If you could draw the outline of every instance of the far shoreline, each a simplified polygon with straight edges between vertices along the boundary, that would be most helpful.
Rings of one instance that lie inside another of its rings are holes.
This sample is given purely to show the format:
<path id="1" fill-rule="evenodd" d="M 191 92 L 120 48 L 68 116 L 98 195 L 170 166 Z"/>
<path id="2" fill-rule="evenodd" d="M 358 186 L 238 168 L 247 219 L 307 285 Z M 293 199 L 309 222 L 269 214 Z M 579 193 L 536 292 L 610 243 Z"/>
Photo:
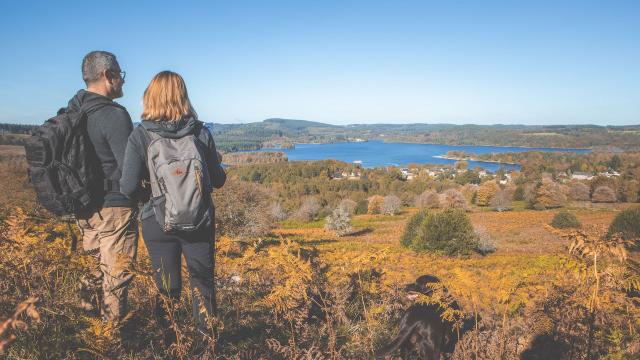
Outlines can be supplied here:
<path id="1" fill-rule="evenodd" d="M 514 165 L 521 166 L 521 164 L 510 162 L 501 161 L 493 160 L 483 160 L 472 158 L 467 158 L 455 157 L 444 155 L 435 155 L 431 157 L 437 158 L 456 161 L 468 161 L 477 162 L 490 163 L 501 164 Z"/>
<path id="2" fill-rule="evenodd" d="M 387 141 L 383 139 L 369 139 L 364 142 L 379 142 L 393 144 L 422 145 L 437 145 L 444 146 L 467 147 L 486 147 L 509 148 L 528 149 L 532 149 L 532 151 L 537 151 L 534 149 L 542 149 L 563 150 L 568 151 L 572 150 L 589 151 L 593 151 L 593 147 L 587 148 L 578 148 L 572 147 L 568 148 L 539 146 L 535 147 L 530 146 L 504 145 L 494 145 L 482 144 L 478 145 L 472 144 L 458 144 L 432 143 L 415 142 L 393 141 Z M 294 145 L 320 145 L 327 144 L 350 143 L 364 143 L 361 141 L 336 141 L 334 142 L 311 142 L 307 143 L 301 142 L 293 142 Z"/>

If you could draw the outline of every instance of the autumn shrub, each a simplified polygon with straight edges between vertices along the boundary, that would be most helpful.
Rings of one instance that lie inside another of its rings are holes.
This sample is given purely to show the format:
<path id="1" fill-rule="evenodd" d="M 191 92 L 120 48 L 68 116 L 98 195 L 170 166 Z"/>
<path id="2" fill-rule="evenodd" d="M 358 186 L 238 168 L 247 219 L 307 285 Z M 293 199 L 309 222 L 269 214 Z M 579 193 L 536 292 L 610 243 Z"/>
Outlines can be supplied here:
<path id="1" fill-rule="evenodd" d="M 273 203 L 270 209 L 271 216 L 277 221 L 281 221 L 285 220 L 288 216 L 288 215 L 284 210 L 279 202 L 275 202 L 277 203 Z"/>
<path id="2" fill-rule="evenodd" d="M 516 201 L 521 201 L 525 200 L 525 188 L 523 184 L 517 184 L 515 190 L 513 199 Z"/>
<path id="3" fill-rule="evenodd" d="M 213 195 L 214 202 L 216 209 L 215 213 L 216 217 L 216 233 L 219 235 L 225 235 L 243 240 L 247 240 L 259 238 L 267 234 L 274 227 L 274 219 L 271 212 L 272 198 L 269 192 L 262 185 L 254 183 L 242 181 L 237 179 L 229 179 L 222 190 L 215 191 Z"/>
<path id="4" fill-rule="evenodd" d="M 468 204 L 473 204 L 475 201 L 476 196 L 479 185 L 470 183 L 463 185 L 460 189 L 460 191 L 464 197 Z"/>
<path id="5" fill-rule="evenodd" d="M 314 219 L 315 220 L 325 218 L 331 214 L 332 213 L 332 209 L 328 206 L 321 206 L 320 209 Z"/>
<path id="6" fill-rule="evenodd" d="M 368 206 L 367 213 L 370 214 L 380 214 L 381 210 L 381 206 L 385 198 L 379 195 L 373 195 L 375 196 L 371 196 L 368 200 Z"/>
<path id="7" fill-rule="evenodd" d="M 402 204 L 401 200 L 397 196 L 393 195 L 389 195 L 384 198 L 382 203 L 380 206 L 380 213 L 387 215 L 396 215 L 400 213 Z"/>
<path id="8" fill-rule="evenodd" d="M 565 205 L 567 200 L 566 195 L 561 185 L 551 180 L 543 180 L 539 187 L 537 188 L 536 199 L 536 203 L 541 206 L 545 208 L 557 208 Z"/>
<path id="9" fill-rule="evenodd" d="M 572 200 L 577 201 L 590 201 L 590 188 L 586 184 L 579 182 L 575 182 L 570 185 L 569 196 Z"/>
<path id="10" fill-rule="evenodd" d="M 567 200 L 567 197 L 561 186 L 557 183 L 548 178 L 546 178 L 536 184 L 532 184 L 526 193 L 527 207 L 537 210 L 542 210 L 561 207 L 565 205 Z"/>
<path id="11" fill-rule="evenodd" d="M 592 202 L 597 203 L 611 203 L 616 202 L 616 195 L 614 191 L 609 187 L 604 185 L 596 188 L 592 195 Z"/>
<path id="12" fill-rule="evenodd" d="M 640 307 L 637 300 L 640 292 L 640 270 L 635 261 L 631 259 L 625 248 L 625 240 L 616 235 L 608 236 L 606 226 L 594 225 L 583 229 L 570 231 L 562 236 L 570 240 L 569 253 L 574 257 L 567 263 L 569 270 L 581 266 L 586 270 L 580 273 L 569 271 L 567 275 L 577 277 L 568 285 L 574 289 L 568 304 L 554 309 L 563 308 L 560 312 L 564 317 L 574 309 L 582 310 L 581 317 L 571 322 L 583 322 L 587 327 L 581 334 L 582 347 L 575 349 L 587 359 L 598 358 L 626 358 L 629 354 L 633 358 L 640 354 L 640 340 L 637 335 L 640 330 L 640 323 L 627 321 L 633 318 L 640 319 Z M 623 317 L 614 316 L 617 313 L 623 313 Z M 631 347 L 636 349 L 628 351 Z"/>
<path id="13" fill-rule="evenodd" d="M 0 211 L 9 209 L 13 207 L 20 207 L 30 209 L 36 207 L 36 197 L 27 174 L 27 164 L 25 158 L 18 158 L 20 159 L 4 160 L 0 161 L 0 184 L 2 184 L 2 191 L 0 191 Z"/>
<path id="14" fill-rule="evenodd" d="M 338 236 L 343 236 L 348 234 L 352 231 L 351 222 L 351 215 L 347 209 L 339 206 L 330 215 L 326 217 L 325 222 L 325 229 L 334 233 Z"/>
<path id="15" fill-rule="evenodd" d="M 394 195 L 398 197 L 401 201 L 401 206 L 413 206 L 415 203 L 415 199 L 416 195 L 414 192 L 410 191 L 405 191 L 399 192 L 395 190 L 394 191 Z"/>
<path id="16" fill-rule="evenodd" d="M 640 207 L 635 207 L 626 209 L 617 214 L 608 229 L 607 235 L 610 237 L 616 234 L 621 234 L 622 237 L 627 240 L 636 240 L 637 243 L 640 238 Z"/>
<path id="17" fill-rule="evenodd" d="M 33 303 L 36 307 L 45 308 L 49 311 L 40 314 L 40 322 L 26 329 L 13 329 L 20 332 L 6 354 L 8 358 L 42 358 L 41 348 L 48 348 L 47 357 L 52 358 L 65 358 L 69 355 L 67 351 L 76 341 L 66 334 L 65 326 L 74 328 L 80 325 L 83 321 L 75 316 L 74 311 L 77 305 L 76 294 L 76 285 L 84 272 L 89 261 L 87 257 L 72 254 L 70 250 L 70 237 L 66 224 L 46 217 L 41 213 L 14 207 L 6 219 L 0 219 L 0 286 L 0 329 L 2 327 L 5 314 L 13 314 L 14 308 L 28 298 L 37 298 L 39 302 Z M 15 348 L 24 350 L 17 353 L 11 351 Z M 0 335 L 0 342 L 7 339 Z M 27 320 L 24 316 L 17 320 Z"/>
<path id="18" fill-rule="evenodd" d="M 342 199 L 338 205 L 339 208 L 342 208 L 352 215 L 356 213 L 357 206 L 358 204 L 354 201 L 350 199 Z"/>
<path id="19" fill-rule="evenodd" d="M 291 216 L 297 220 L 308 222 L 316 219 L 322 208 L 321 204 L 318 198 L 314 197 L 308 197 L 303 200 L 301 205 L 297 211 Z"/>
<path id="20" fill-rule="evenodd" d="M 495 193 L 490 202 L 491 208 L 494 210 L 499 212 L 511 210 L 512 209 L 512 205 L 514 190 L 506 188 L 502 189 Z"/>
<path id="21" fill-rule="evenodd" d="M 491 236 L 487 230 L 482 226 L 474 226 L 474 232 L 476 236 L 477 240 L 477 251 L 484 255 L 495 252 L 497 249 L 497 245 L 495 240 Z"/>
<path id="22" fill-rule="evenodd" d="M 37 322 L 40 320 L 40 315 L 36 306 L 38 299 L 33 297 L 18 304 L 12 316 L 7 319 L 0 319 L 0 356 L 7 355 L 5 351 L 8 347 L 17 337 L 17 335 L 13 333 L 29 329 L 27 323 L 21 320 L 23 313 L 30 320 Z"/>
<path id="23" fill-rule="evenodd" d="M 605 186 L 611 189 L 615 194 L 618 190 L 618 182 L 617 178 L 600 175 L 596 176 L 590 180 L 590 189 L 592 197 L 598 188 L 602 186 Z"/>
<path id="24" fill-rule="evenodd" d="M 463 209 L 449 209 L 436 213 L 429 213 L 419 227 L 409 246 L 414 250 L 421 251 L 439 252 L 450 256 L 457 255 L 466 255 L 477 248 L 477 239 L 469 217 Z"/>
<path id="25" fill-rule="evenodd" d="M 439 195 L 435 191 L 431 190 L 426 190 L 416 197 L 415 202 L 415 206 L 420 209 L 431 209 L 440 207 L 440 202 Z"/>
<path id="26" fill-rule="evenodd" d="M 357 205 L 355 210 L 355 214 L 361 215 L 363 214 L 367 214 L 368 210 L 368 202 L 366 199 L 362 199 L 357 202 Z"/>
<path id="27" fill-rule="evenodd" d="M 489 206 L 490 202 L 493 197 L 499 190 L 498 184 L 494 181 L 486 181 L 480 186 L 477 192 L 476 197 L 476 205 L 481 206 Z"/>
<path id="28" fill-rule="evenodd" d="M 581 223 L 574 214 L 567 211 L 559 211 L 553 218 L 551 224 L 555 228 L 559 229 L 576 228 L 581 228 Z"/>
<path id="29" fill-rule="evenodd" d="M 445 191 L 440 195 L 440 203 L 443 209 L 448 209 L 457 208 L 465 210 L 468 210 L 467 202 L 465 198 L 462 193 L 454 189 L 449 189 Z"/>
<path id="30" fill-rule="evenodd" d="M 454 352 L 447 358 L 453 360 L 488 359 L 522 360 L 519 355 L 526 345 L 527 337 L 530 327 L 525 327 L 524 321 L 520 318 L 516 319 L 500 318 L 496 316 L 488 316 L 484 315 L 480 320 L 477 327 L 475 327 L 463 335 L 456 345 Z M 552 359 L 543 357 L 539 360 L 546 359 Z"/>
<path id="31" fill-rule="evenodd" d="M 622 197 L 625 202 L 636 203 L 640 198 L 640 183 L 636 180 L 630 180 L 623 183 L 622 193 Z"/>

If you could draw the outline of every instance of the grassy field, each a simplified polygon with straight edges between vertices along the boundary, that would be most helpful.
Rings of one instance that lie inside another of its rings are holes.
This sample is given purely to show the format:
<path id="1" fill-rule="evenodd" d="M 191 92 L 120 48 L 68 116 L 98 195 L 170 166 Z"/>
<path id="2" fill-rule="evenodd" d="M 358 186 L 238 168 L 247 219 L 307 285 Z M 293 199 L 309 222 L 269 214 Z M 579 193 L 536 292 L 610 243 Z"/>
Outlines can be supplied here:
<path id="1" fill-rule="evenodd" d="M 384 253 L 369 264 L 384 270 L 384 283 L 388 286 L 410 282 L 422 274 L 433 274 L 441 278 L 454 293 L 458 291 L 460 300 L 470 311 L 475 305 L 487 311 L 496 303 L 496 295 L 517 283 L 526 291 L 532 290 L 541 285 L 558 270 L 561 260 L 567 257 L 569 242 L 548 226 L 557 210 L 544 211 L 524 210 L 501 212 L 475 211 L 470 214 L 474 226 L 482 228 L 495 243 L 498 251 L 488 256 L 475 255 L 464 258 L 453 258 L 415 252 L 402 247 L 400 241 L 406 222 L 417 210 L 409 207 L 397 216 L 373 215 L 356 215 L 352 222 L 355 235 L 338 237 L 323 229 L 324 221 L 318 221 L 307 223 L 285 222 L 273 232 L 276 237 L 298 241 L 302 244 L 312 245 L 320 251 L 320 256 L 330 264 L 351 271 L 365 256 Z M 610 205 L 596 209 L 585 209 L 578 206 L 571 210 L 585 226 L 597 226 L 608 225 L 616 214 L 628 206 L 623 204 Z M 473 304 L 462 295 L 475 290 L 488 297 L 473 297 L 480 302 Z M 474 289 L 466 289 L 460 286 L 462 276 Z M 486 281 L 495 277 L 501 281 Z"/>
<path id="2" fill-rule="evenodd" d="M 324 229 L 324 219 L 308 222 L 282 221 L 266 236 L 248 242 L 223 236 L 216 241 L 216 285 L 219 313 L 211 319 L 211 332 L 202 336 L 194 328 L 190 318 L 191 298 L 186 280 L 182 300 L 175 304 L 160 296 L 152 280 L 149 259 L 141 238 L 137 264 L 131 269 L 136 275 L 130 291 L 131 315 L 125 330 L 103 322 L 78 308 L 78 283 L 83 274 L 96 266 L 85 254 L 69 252 L 70 236 L 67 225 L 46 215 L 36 204 L 26 174 L 24 161 L 17 158 L 0 162 L 0 255 L 0 320 L 9 318 L 8 327 L 0 330 L 0 342 L 14 338 L 3 356 L 12 359 L 372 359 L 376 350 L 395 337 L 403 310 L 410 305 L 403 293 L 403 286 L 423 274 L 437 275 L 448 290 L 447 297 L 430 299 L 446 308 L 449 295 L 460 304 L 465 315 L 478 320 L 476 327 L 462 336 L 451 359 L 527 359 L 525 353 L 533 351 L 539 359 L 587 359 L 588 339 L 593 337 L 592 358 L 633 359 L 639 355 L 640 304 L 627 295 L 640 278 L 629 270 L 638 259 L 637 252 L 620 259 L 613 250 L 598 244 L 599 268 L 594 265 L 587 250 L 591 236 L 584 239 L 579 252 L 569 253 L 569 247 L 576 244 L 576 236 L 560 232 L 548 226 L 557 210 L 536 211 L 524 209 L 524 203 L 514 203 L 514 211 L 494 212 L 474 207 L 469 214 L 472 223 L 496 246 L 496 251 L 487 255 L 474 254 L 462 258 L 410 251 L 399 244 L 407 221 L 418 209 L 405 207 L 399 215 L 354 215 L 352 235 L 339 237 Z M 565 209 L 575 214 L 585 229 L 603 229 L 627 204 L 570 203 Z M 167 307 L 171 315 L 169 324 L 162 325 L 154 314 L 156 306 Z M 11 320 L 17 305 L 30 298 L 38 299 L 23 306 L 24 312 Z M 176 341 L 166 340 L 169 333 Z"/>

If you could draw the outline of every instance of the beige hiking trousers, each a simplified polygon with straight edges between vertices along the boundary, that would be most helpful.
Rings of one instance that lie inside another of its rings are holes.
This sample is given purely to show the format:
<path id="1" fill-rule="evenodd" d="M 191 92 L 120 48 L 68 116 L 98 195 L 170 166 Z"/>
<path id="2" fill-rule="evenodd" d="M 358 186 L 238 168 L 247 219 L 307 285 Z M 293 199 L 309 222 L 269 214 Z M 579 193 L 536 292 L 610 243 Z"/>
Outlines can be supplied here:
<path id="1" fill-rule="evenodd" d="M 99 268 L 86 275 L 82 282 L 83 287 L 102 286 L 102 300 L 100 306 L 104 320 L 119 321 L 127 314 L 127 298 L 128 286 L 133 276 L 129 269 L 136 257 L 138 237 L 138 225 L 134 209 L 127 207 L 110 207 L 100 209 L 88 218 L 78 220 L 78 225 L 82 234 L 84 250 L 96 259 Z"/>

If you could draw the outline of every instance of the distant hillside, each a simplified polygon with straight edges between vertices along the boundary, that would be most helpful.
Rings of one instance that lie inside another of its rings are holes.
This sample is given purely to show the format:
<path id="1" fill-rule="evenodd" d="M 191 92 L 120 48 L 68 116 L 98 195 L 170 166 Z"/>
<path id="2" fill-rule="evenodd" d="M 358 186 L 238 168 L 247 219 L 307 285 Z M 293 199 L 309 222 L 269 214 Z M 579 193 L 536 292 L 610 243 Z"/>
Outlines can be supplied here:
<path id="1" fill-rule="evenodd" d="M 305 129 L 313 127 L 318 128 L 341 128 L 341 126 L 334 125 L 311 121 L 303 120 L 288 119 L 276 118 L 271 118 L 263 121 L 266 127 L 270 127 L 282 129 L 287 129 L 293 131 L 304 131 Z"/>
<path id="2" fill-rule="evenodd" d="M 214 135 L 218 149 L 227 152 L 265 148 L 289 148 L 295 143 L 325 143 L 347 141 L 358 139 L 454 145 L 479 145 L 575 148 L 604 148 L 614 146 L 626 150 L 640 150 L 640 125 L 618 126 L 576 125 L 483 125 L 467 124 L 463 125 L 418 123 L 410 124 L 355 124 L 342 126 L 298 119 L 269 118 L 259 122 L 235 124 L 205 123 Z M 28 133 L 34 126 L 30 125 L 0 124 L 0 129 L 5 133 Z M 16 143 L 15 139 L 4 138 L 4 143 Z"/>
<path id="3" fill-rule="evenodd" d="M 355 139 L 378 140 L 393 142 L 403 142 L 457 145 L 479 145 L 578 148 L 593 148 L 608 147 L 614 145 L 622 149 L 635 150 L 640 149 L 640 125 L 630 126 L 566 125 L 483 125 L 467 124 L 463 125 L 418 123 L 412 124 L 357 124 L 342 126 L 326 124 L 318 122 L 303 120 L 281 119 L 277 118 L 249 124 L 217 124 L 213 126 L 219 142 L 225 151 L 256 149 L 262 146 L 275 147 L 286 147 L 293 143 L 323 143 L 345 141 L 351 141 Z"/>
<path id="4" fill-rule="evenodd" d="M 209 126 L 215 136 L 217 146 L 223 151 L 255 150 L 263 147 L 278 148 L 292 147 L 294 142 L 317 143 L 323 143 L 347 140 L 344 136 L 345 127 L 317 122 L 304 120 L 273 118 L 259 122 L 240 124 L 222 124 L 216 123 Z"/>

